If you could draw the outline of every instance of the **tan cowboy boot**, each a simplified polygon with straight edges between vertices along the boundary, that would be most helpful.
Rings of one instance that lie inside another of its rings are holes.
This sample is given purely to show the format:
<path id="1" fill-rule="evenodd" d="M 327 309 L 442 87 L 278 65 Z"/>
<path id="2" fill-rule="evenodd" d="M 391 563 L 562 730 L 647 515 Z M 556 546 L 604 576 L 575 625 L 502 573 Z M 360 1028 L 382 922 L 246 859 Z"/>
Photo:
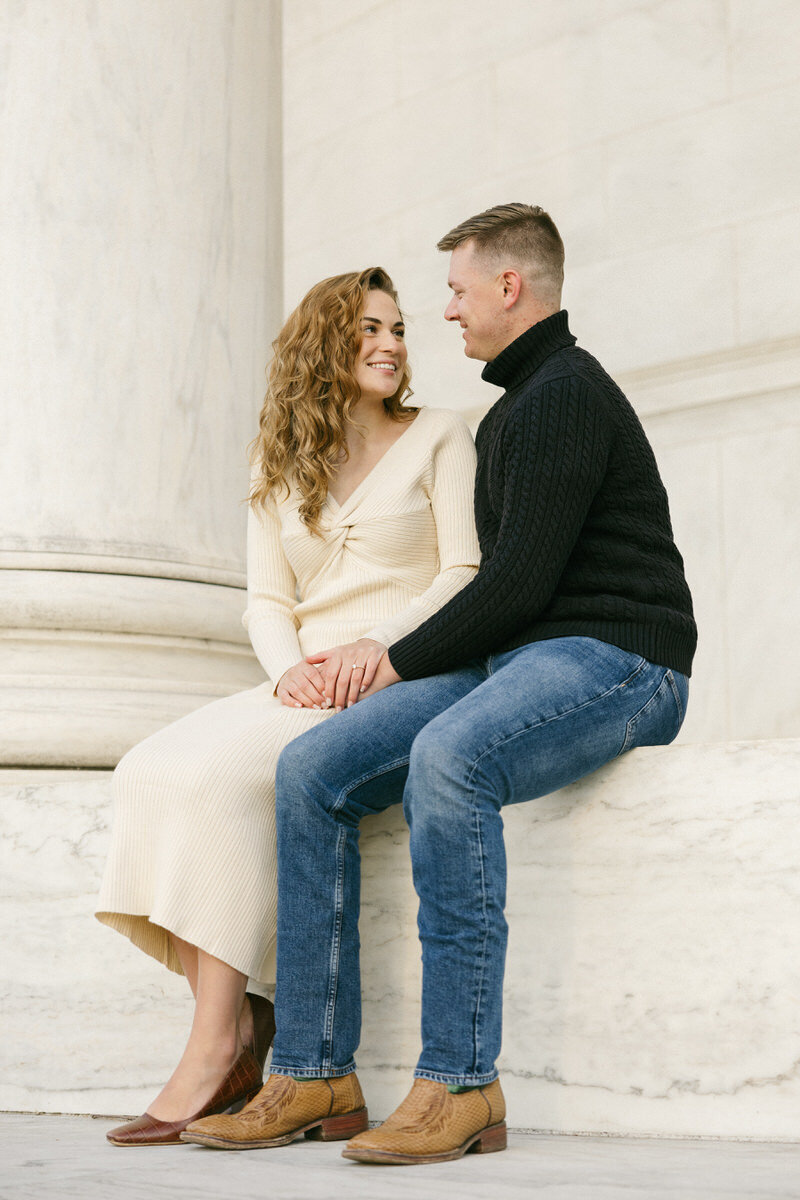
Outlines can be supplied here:
<path id="1" fill-rule="evenodd" d="M 408 1096 L 388 1119 L 377 1128 L 357 1135 L 344 1149 L 342 1156 L 364 1162 L 410 1164 L 437 1162 L 456 1159 L 468 1152 L 486 1153 L 506 1149 L 505 1103 L 499 1081 L 460 1093 L 450 1093 L 445 1084 L 417 1077 Z"/>
<path id="2" fill-rule="evenodd" d="M 284 1075 L 272 1074 L 258 1095 L 235 1116 L 208 1117 L 194 1122 L 180 1135 L 182 1141 L 219 1149 L 238 1150 L 266 1148 L 287 1144 L 302 1133 L 308 1138 L 328 1141 L 345 1139 L 368 1127 L 368 1115 L 361 1089 L 355 1073 L 335 1078 L 298 1081 Z"/>

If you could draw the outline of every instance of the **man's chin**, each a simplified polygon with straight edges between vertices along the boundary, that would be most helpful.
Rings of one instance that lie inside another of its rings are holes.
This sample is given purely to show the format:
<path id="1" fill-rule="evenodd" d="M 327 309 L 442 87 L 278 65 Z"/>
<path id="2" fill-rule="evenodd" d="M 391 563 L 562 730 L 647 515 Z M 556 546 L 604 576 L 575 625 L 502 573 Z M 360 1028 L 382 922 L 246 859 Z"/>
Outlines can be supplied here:
<path id="1" fill-rule="evenodd" d="M 488 360 L 479 347 L 469 340 L 465 339 L 464 346 L 464 353 L 466 357 L 484 362 Z"/>

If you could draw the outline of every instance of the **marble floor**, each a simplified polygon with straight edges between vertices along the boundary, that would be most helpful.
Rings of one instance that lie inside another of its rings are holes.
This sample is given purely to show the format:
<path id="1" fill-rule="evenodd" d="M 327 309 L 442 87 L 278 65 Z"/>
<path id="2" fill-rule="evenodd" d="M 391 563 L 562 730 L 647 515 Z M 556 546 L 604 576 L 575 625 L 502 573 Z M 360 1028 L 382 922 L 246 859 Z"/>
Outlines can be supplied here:
<path id="1" fill-rule="evenodd" d="M 21 1114 L 0 1114 L 0 1200 L 108 1200 L 157 1200 L 168 1197 L 249 1200 L 278 1197 L 284 1200 L 379 1200 L 385 1198 L 428 1200 L 454 1194 L 466 1200 L 515 1200 L 522 1197 L 564 1200 L 796 1200 L 800 1195 L 800 1144 L 511 1134 L 507 1153 L 468 1157 L 454 1163 L 414 1168 L 367 1167 L 340 1159 L 340 1145 L 298 1141 L 279 1150 L 224 1154 L 193 1147 L 127 1151 L 107 1146 L 102 1135 L 111 1122 L 102 1118 Z"/>

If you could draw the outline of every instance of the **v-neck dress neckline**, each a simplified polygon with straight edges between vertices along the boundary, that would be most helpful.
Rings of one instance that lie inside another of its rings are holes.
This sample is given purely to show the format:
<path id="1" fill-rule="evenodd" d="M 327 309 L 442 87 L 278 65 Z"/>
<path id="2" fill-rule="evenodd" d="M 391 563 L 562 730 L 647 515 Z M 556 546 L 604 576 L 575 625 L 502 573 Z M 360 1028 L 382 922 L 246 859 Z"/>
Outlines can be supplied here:
<path id="1" fill-rule="evenodd" d="M 425 406 L 421 406 L 415 418 L 410 422 L 409 426 L 387 449 L 364 477 L 343 502 L 339 503 L 329 491 L 325 503 L 329 506 L 333 515 L 338 517 L 351 506 L 353 502 L 358 500 L 360 494 L 373 479 L 376 474 L 386 461 L 419 423 L 424 414 L 430 410 Z"/>

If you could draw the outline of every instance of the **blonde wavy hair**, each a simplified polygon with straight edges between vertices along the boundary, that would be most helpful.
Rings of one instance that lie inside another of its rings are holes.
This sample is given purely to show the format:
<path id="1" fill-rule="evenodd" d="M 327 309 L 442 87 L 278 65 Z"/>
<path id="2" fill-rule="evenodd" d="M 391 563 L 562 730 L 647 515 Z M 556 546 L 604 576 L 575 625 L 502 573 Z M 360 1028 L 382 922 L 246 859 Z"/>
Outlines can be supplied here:
<path id="1" fill-rule="evenodd" d="M 256 468 L 249 498 L 252 507 L 265 506 L 272 493 L 294 486 L 302 498 L 298 516 L 313 533 L 318 532 L 319 516 L 337 467 L 347 456 L 346 427 L 361 392 L 354 373 L 361 341 L 360 324 L 368 292 L 378 289 L 399 302 L 391 278 L 380 266 L 326 278 L 312 287 L 285 323 L 273 345 L 274 354 L 267 371 L 267 389 L 259 420 L 259 432 L 250 447 L 251 464 Z M 406 364 L 394 394 L 383 403 L 390 418 L 403 421 L 418 410 L 404 407 L 403 400 L 410 396 L 410 370 Z"/>

